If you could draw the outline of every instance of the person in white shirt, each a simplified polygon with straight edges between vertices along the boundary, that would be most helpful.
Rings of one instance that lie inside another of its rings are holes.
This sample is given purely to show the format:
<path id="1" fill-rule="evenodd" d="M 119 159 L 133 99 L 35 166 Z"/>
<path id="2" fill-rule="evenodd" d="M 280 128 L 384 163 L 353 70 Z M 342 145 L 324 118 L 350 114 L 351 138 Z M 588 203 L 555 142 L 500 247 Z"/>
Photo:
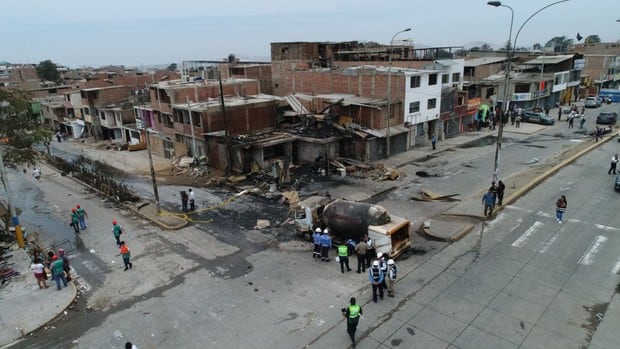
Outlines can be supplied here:
<path id="1" fill-rule="evenodd" d="M 614 154 L 611 159 L 610 168 L 608 171 L 608 174 L 616 174 L 616 169 L 618 161 L 619 161 L 618 154 Z"/>
<path id="2" fill-rule="evenodd" d="M 195 210 L 195 198 L 193 190 L 190 188 L 188 189 L 189 195 L 190 212 Z"/>
<path id="3" fill-rule="evenodd" d="M 33 263 L 31 265 L 30 270 L 34 272 L 34 275 L 37 281 L 37 283 L 40 289 L 48 288 L 48 284 L 47 286 L 46 282 L 45 267 L 41 262 L 39 259 L 35 259 Z"/>
<path id="4" fill-rule="evenodd" d="M 36 167 L 35 166 L 32 172 L 33 177 L 37 180 L 40 181 L 41 173 L 40 169 L 39 169 Z"/>

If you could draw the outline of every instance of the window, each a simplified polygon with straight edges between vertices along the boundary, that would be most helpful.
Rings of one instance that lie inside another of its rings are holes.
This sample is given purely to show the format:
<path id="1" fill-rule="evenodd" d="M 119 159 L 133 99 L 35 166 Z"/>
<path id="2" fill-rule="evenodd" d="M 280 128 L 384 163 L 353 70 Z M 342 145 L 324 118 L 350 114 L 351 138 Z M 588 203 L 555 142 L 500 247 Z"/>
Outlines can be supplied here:
<path id="1" fill-rule="evenodd" d="M 431 85 L 436 85 L 437 83 L 437 75 L 436 73 L 434 74 L 430 74 L 429 77 L 429 81 L 428 85 L 430 86 Z"/>
<path id="2" fill-rule="evenodd" d="M 410 81 L 410 88 L 415 88 L 420 87 L 421 81 L 420 76 L 411 76 Z"/>
<path id="3" fill-rule="evenodd" d="M 452 81 L 455 83 L 460 81 L 460 73 L 453 73 L 452 76 Z"/>
<path id="4" fill-rule="evenodd" d="M 420 102 L 418 101 L 414 102 L 411 102 L 409 105 L 409 113 L 415 113 L 420 111 Z"/>
<path id="5" fill-rule="evenodd" d="M 516 84 L 515 87 L 515 93 L 529 93 L 530 91 L 530 85 L 528 84 Z"/>
<path id="6" fill-rule="evenodd" d="M 449 83 L 449 74 L 443 74 L 442 77 L 442 84 L 446 84 Z"/>
<path id="7" fill-rule="evenodd" d="M 428 99 L 427 104 L 427 109 L 432 109 L 436 108 L 437 100 L 436 98 L 431 98 L 433 99 Z"/>
<path id="8" fill-rule="evenodd" d="M 100 116 L 101 120 L 106 120 L 106 117 L 105 112 L 101 111 L 100 112 Z"/>

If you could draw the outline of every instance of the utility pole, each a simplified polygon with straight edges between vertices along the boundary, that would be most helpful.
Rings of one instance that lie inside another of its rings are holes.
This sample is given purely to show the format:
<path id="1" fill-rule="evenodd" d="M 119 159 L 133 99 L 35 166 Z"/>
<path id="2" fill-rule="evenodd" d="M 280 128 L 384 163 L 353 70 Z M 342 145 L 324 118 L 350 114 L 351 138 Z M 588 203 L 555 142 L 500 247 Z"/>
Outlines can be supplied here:
<path id="1" fill-rule="evenodd" d="M 158 215 L 161 213 L 161 208 L 158 190 L 153 162 L 149 130 L 148 128 L 145 128 L 146 134 L 146 139 L 148 155 L 150 168 L 150 171 L 153 187 L 154 196 Z"/>
<path id="2" fill-rule="evenodd" d="M 5 189 L 6 189 L 7 196 L 10 212 L 12 219 L 12 223 L 15 228 L 15 232 L 16 238 L 19 248 L 24 248 L 25 246 L 24 239 L 22 231 L 16 211 L 14 203 L 15 202 L 10 188 L 10 183 L 8 179 L 2 155 L 2 151 L 0 149 L 0 170 Z"/>
<path id="3" fill-rule="evenodd" d="M 232 171 L 233 165 L 233 157 L 231 143 L 229 134 L 228 130 L 226 113 L 224 101 L 224 94 L 222 81 L 221 76 L 221 71 L 219 74 L 219 82 L 220 96 L 221 108 L 223 117 L 225 136 L 226 148 L 226 152 L 228 156 L 228 164 L 226 168 L 226 174 L 228 175 Z"/>
<path id="4" fill-rule="evenodd" d="M 188 97 L 186 97 L 188 112 L 190 124 L 192 139 L 192 154 L 194 159 L 197 159 L 196 148 L 196 143 L 194 131 L 193 118 L 192 118 L 190 102 Z"/>

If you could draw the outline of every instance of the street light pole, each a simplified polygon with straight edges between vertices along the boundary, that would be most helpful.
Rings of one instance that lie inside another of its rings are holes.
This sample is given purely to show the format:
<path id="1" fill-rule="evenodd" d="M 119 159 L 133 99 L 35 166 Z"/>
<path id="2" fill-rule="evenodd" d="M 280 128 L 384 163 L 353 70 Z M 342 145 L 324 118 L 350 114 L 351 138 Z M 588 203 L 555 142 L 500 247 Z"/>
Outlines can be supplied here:
<path id="1" fill-rule="evenodd" d="M 514 20 L 514 11 L 510 6 L 502 4 L 501 1 L 488 1 L 487 4 L 496 7 L 507 7 L 511 12 L 511 18 L 507 52 L 507 62 L 505 71 L 504 88 L 503 110 L 503 114 L 508 112 L 510 103 L 508 91 L 509 87 L 510 75 L 512 59 L 514 55 L 517 40 L 520 33 L 524 26 L 536 15 L 547 8 L 560 3 L 570 1 L 568 0 L 561 0 L 549 4 L 536 11 L 532 14 L 522 23 L 517 32 L 513 42 L 512 39 L 512 32 Z M 494 162 L 494 167 L 492 176 L 492 180 L 496 183 L 499 179 L 499 166 L 501 147 L 503 135 L 504 119 L 502 114 L 500 121 L 498 132 Z"/>
<path id="2" fill-rule="evenodd" d="M 146 132 L 146 139 L 148 156 L 149 160 L 151 179 L 152 179 L 153 189 L 156 207 L 157 211 L 157 215 L 161 213 L 161 208 L 159 196 L 157 183 L 156 179 L 154 166 L 153 163 L 152 154 L 149 131 L 150 132 L 149 128 L 145 128 Z"/>
<path id="3" fill-rule="evenodd" d="M 10 182 L 7 175 L 1 151 L 0 149 L 0 171 L 6 192 L 11 216 L 12 218 L 12 223 L 15 228 L 15 235 L 19 248 L 24 248 L 25 246 L 24 239 L 19 219 L 16 212 L 15 203 L 10 186 Z"/>
<path id="4" fill-rule="evenodd" d="M 394 34 L 390 41 L 390 52 L 388 53 L 389 57 L 388 68 L 387 94 L 387 103 L 388 101 L 387 109 L 387 113 L 385 118 L 386 120 L 386 157 L 390 157 L 390 125 L 389 120 L 391 116 L 391 79 L 392 57 L 392 48 L 393 42 L 396 36 L 402 33 L 407 32 L 411 30 L 411 28 L 407 28 Z"/>

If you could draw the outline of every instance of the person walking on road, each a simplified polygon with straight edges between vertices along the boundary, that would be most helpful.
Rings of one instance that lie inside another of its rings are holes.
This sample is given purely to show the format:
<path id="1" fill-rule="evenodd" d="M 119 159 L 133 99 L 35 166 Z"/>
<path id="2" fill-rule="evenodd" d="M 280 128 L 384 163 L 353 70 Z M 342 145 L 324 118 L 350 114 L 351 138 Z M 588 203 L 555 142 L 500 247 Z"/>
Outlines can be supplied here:
<path id="1" fill-rule="evenodd" d="M 32 173 L 33 177 L 38 181 L 40 182 L 41 178 L 41 172 L 39 168 L 35 167 L 34 166 Z"/>
<path id="2" fill-rule="evenodd" d="M 484 216 L 489 218 L 492 214 L 493 209 L 495 200 L 495 197 L 491 191 L 491 189 L 490 189 L 483 195 L 482 202 L 484 206 Z"/>
<path id="3" fill-rule="evenodd" d="M 563 223 L 562 222 L 563 215 L 566 209 L 567 205 L 566 197 L 563 194 L 556 202 L 556 219 L 559 224 Z"/>
<path id="4" fill-rule="evenodd" d="M 72 208 L 71 212 L 71 221 L 70 226 L 73 227 L 75 233 L 78 234 L 80 233 L 79 214 L 78 216 L 77 210 L 76 208 Z"/>
<path id="5" fill-rule="evenodd" d="M 516 119 L 515 120 L 515 126 L 516 128 L 520 128 L 520 124 L 522 120 L 522 116 L 521 115 L 517 115 Z"/>
<path id="6" fill-rule="evenodd" d="M 182 205 L 182 210 L 183 212 L 187 212 L 188 210 L 188 202 L 189 198 L 188 193 L 184 190 L 183 189 L 180 193 Z"/>
<path id="7" fill-rule="evenodd" d="M 432 148 L 434 151 L 436 148 L 437 136 L 436 134 L 432 134 L 431 138 Z"/>
<path id="8" fill-rule="evenodd" d="M 346 308 L 341 309 L 343 315 L 347 320 L 347 331 L 352 341 L 352 345 L 354 349 L 356 346 L 355 334 L 360 317 L 363 313 L 361 306 L 357 305 L 355 297 L 350 297 L 350 305 Z"/>
<path id="9" fill-rule="evenodd" d="M 380 299 L 383 299 L 384 292 L 383 287 L 384 275 L 381 270 L 379 265 L 379 261 L 375 260 L 372 264 L 372 266 L 369 270 L 369 281 L 371 282 L 373 298 L 373 302 L 377 303 L 377 292 L 379 295 Z"/>
<path id="10" fill-rule="evenodd" d="M 115 237 L 117 246 L 119 247 L 121 246 L 121 242 L 120 237 L 123 232 L 124 234 L 124 229 L 120 226 L 116 220 L 115 219 L 112 223 L 113 225 L 112 230 L 114 237 Z"/>
<path id="11" fill-rule="evenodd" d="M 581 115 L 580 124 L 580 129 L 583 129 L 584 127 L 584 125 L 586 121 L 584 114 Z"/>
<path id="12" fill-rule="evenodd" d="M 313 254 L 313 258 L 320 258 L 321 256 L 320 240 L 322 232 L 321 228 L 319 227 L 318 226 L 312 236 L 314 245 Z"/>
<path id="13" fill-rule="evenodd" d="M 195 200 L 194 191 L 190 188 L 188 189 L 189 195 L 189 210 L 191 211 L 195 211 Z"/>
<path id="14" fill-rule="evenodd" d="M 574 128 L 574 119 L 575 115 L 572 111 L 568 119 L 568 128 Z"/>
<path id="15" fill-rule="evenodd" d="M 612 156 L 609 171 L 608 169 L 608 174 L 616 174 L 616 169 L 618 161 L 619 161 L 618 155 L 617 153 Z"/>
<path id="16" fill-rule="evenodd" d="M 79 203 L 77 206 L 76 204 L 76 213 L 77 211 L 79 225 L 81 230 L 87 230 L 86 219 L 88 216 L 86 212 L 81 206 Z"/>
<path id="17" fill-rule="evenodd" d="M 322 235 L 321 236 L 320 240 L 321 250 L 321 260 L 324 262 L 329 262 L 329 250 L 332 246 L 332 240 L 330 236 L 329 237 L 329 232 L 327 228 L 325 228 Z"/>
<path id="18" fill-rule="evenodd" d="M 351 269 L 349 265 L 348 250 L 349 249 L 347 245 L 347 244 L 342 243 L 337 247 L 339 261 L 340 265 L 341 273 L 344 273 L 344 269 L 346 265 L 346 267 L 347 271 L 351 271 Z"/>
<path id="19" fill-rule="evenodd" d="M 64 268 L 63 260 L 60 258 L 55 257 L 57 258 L 51 263 L 51 267 L 50 267 L 52 275 L 52 279 L 56 282 L 57 290 L 61 290 L 61 281 L 64 286 L 67 287 L 68 285 L 65 275 Z"/>
<path id="20" fill-rule="evenodd" d="M 125 345 L 125 349 L 137 349 L 139 348 L 135 345 L 131 343 L 133 342 L 126 342 Z"/>
<path id="21" fill-rule="evenodd" d="M 384 276 L 382 284 L 383 289 L 386 289 L 386 281 L 388 268 L 386 259 L 383 253 L 378 253 L 377 256 L 377 261 L 379 261 L 379 266 L 381 271 Z"/>
<path id="22" fill-rule="evenodd" d="M 494 198 L 493 204 L 495 207 L 495 205 L 497 201 L 497 194 L 498 188 L 495 181 L 493 181 L 489 189 L 489 190 L 492 194 Z"/>
<path id="23" fill-rule="evenodd" d="M 385 277 L 387 289 L 387 293 L 388 297 L 394 297 L 394 284 L 396 279 L 397 271 L 397 266 L 394 261 L 393 259 L 389 259 L 387 262 L 388 269 L 386 277 Z"/>
<path id="24" fill-rule="evenodd" d="M 558 109 L 558 121 L 561 121 L 562 112 L 562 108 L 560 106 Z"/>
<path id="25" fill-rule="evenodd" d="M 505 185 L 500 179 L 497 186 L 496 194 L 497 192 L 497 203 L 500 207 L 502 205 L 505 189 Z"/>
<path id="26" fill-rule="evenodd" d="M 366 255 L 368 247 L 366 241 L 362 240 L 356 245 L 355 250 L 356 255 L 357 259 L 357 268 L 356 272 L 358 273 L 365 272 L 366 268 Z"/>
<path id="27" fill-rule="evenodd" d="M 132 268 L 132 264 L 130 260 L 130 251 L 125 242 L 126 241 L 121 241 L 119 250 L 123 260 L 124 266 L 125 266 L 124 271 L 128 271 L 127 270 Z"/>

